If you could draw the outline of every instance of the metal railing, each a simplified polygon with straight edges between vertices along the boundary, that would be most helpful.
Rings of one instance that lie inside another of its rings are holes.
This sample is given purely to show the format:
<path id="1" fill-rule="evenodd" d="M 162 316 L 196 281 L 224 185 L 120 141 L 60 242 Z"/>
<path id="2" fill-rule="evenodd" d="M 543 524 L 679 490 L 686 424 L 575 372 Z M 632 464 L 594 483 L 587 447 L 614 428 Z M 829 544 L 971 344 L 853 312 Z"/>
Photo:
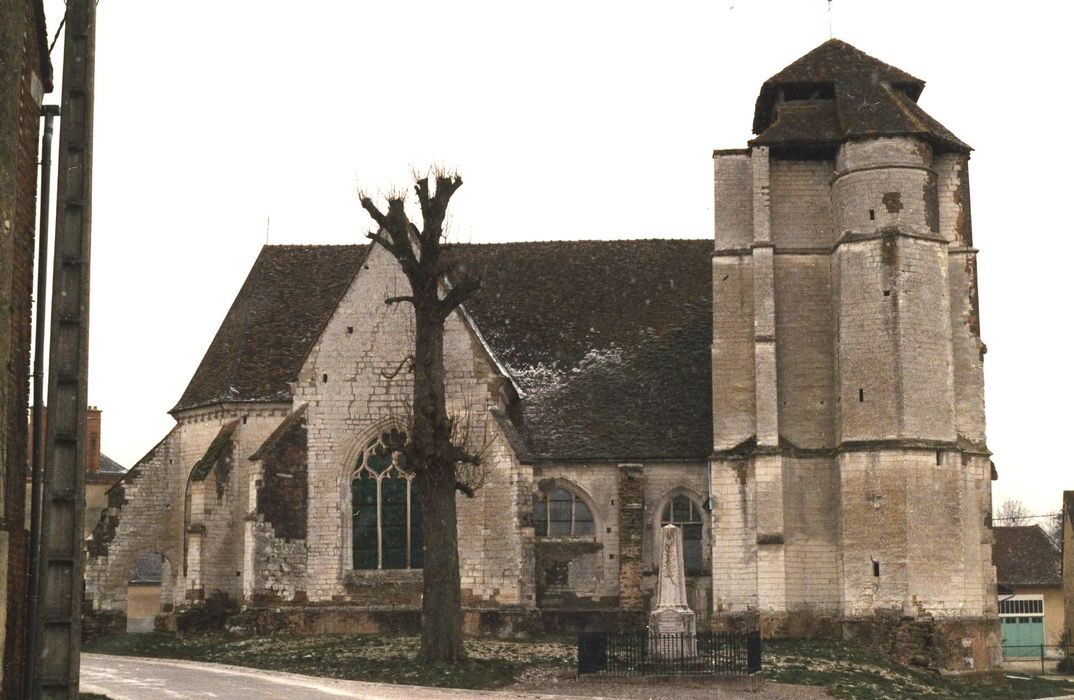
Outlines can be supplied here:
<path id="1" fill-rule="evenodd" d="M 578 639 L 578 673 L 621 676 L 656 675 L 691 675 L 746 676 L 761 672 L 761 643 L 759 631 L 743 633 L 715 633 L 707 632 L 695 634 L 655 635 L 647 632 L 609 633 L 582 633 Z"/>
<path id="2" fill-rule="evenodd" d="M 1022 645 L 1004 644 L 1002 648 L 1003 666 L 1004 670 L 1034 675 L 1074 675 L 1074 645 L 1065 646 L 1036 644 L 1032 645 Z"/>

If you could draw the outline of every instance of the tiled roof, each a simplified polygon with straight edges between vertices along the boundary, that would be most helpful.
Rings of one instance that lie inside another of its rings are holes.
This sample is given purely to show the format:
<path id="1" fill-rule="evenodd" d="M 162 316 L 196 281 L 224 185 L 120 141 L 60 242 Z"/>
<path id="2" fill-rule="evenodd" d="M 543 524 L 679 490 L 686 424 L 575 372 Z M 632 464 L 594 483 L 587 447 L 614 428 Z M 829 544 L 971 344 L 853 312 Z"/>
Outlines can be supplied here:
<path id="1" fill-rule="evenodd" d="M 225 401 L 290 401 L 289 384 L 365 258 L 369 246 L 325 246 L 265 246 L 261 252 L 198 368 L 172 412 Z"/>
<path id="2" fill-rule="evenodd" d="M 448 246 L 446 257 L 474 269 L 484 285 L 466 307 L 496 357 L 505 365 L 524 393 L 517 426 L 533 457 L 585 459 L 706 458 L 711 448 L 711 240 L 578 241 Z M 313 279 L 324 264 L 331 268 L 330 280 L 350 280 L 364 261 L 365 246 L 336 246 L 317 256 L 285 247 L 265 247 L 192 382 L 178 408 L 214 401 L 261 401 L 290 399 L 288 382 L 296 376 L 305 355 L 343 292 L 336 282 L 298 294 L 260 296 L 258 290 L 273 290 L 273 280 Z M 262 320 L 254 323 L 240 312 L 247 307 Z M 300 339 L 277 340 L 276 334 Z"/>
<path id="3" fill-rule="evenodd" d="M 831 145 L 850 139 L 872 136 L 917 135 L 929 141 L 940 150 L 969 151 L 969 147 L 919 107 L 916 102 L 924 87 L 923 81 L 899 69 L 882 62 L 839 40 L 832 39 L 813 50 L 767 80 L 762 87 L 756 103 L 753 130 L 759 136 L 750 143 L 757 145 L 797 146 L 806 144 Z"/>
<path id="4" fill-rule="evenodd" d="M 1035 524 L 1031 526 L 1014 526 L 994 527 L 993 559 L 997 572 L 997 582 L 1001 585 L 1012 586 L 1023 585 L 1062 585 L 1061 554 L 1041 528 Z"/>
<path id="5" fill-rule="evenodd" d="M 122 474 L 126 472 L 126 468 L 102 453 L 100 456 L 100 473 L 117 474 Z"/>
<path id="6" fill-rule="evenodd" d="M 712 317 L 711 240 L 576 241 L 454 246 L 448 251 L 476 270 L 483 280 L 482 289 L 466 306 L 499 360 L 504 363 L 527 396 L 522 400 L 522 433 L 534 457 L 631 459 L 654 458 L 706 458 L 711 450 L 711 367 Z"/>

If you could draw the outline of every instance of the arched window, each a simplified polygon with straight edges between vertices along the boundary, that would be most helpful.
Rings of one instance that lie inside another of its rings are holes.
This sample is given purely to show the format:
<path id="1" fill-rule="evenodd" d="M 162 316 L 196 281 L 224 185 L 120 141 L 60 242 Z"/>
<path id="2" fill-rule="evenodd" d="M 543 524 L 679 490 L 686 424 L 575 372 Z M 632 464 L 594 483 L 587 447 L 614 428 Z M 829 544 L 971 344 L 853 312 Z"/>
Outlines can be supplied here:
<path id="1" fill-rule="evenodd" d="M 592 536 L 596 533 L 592 512 L 586 503 L 574 493 L 563 488 L 556 488 L 550 492 L 542 494 L 535 500 L 534 513 L 535 535 L 540 536 Z"/>
<path id="2" fill-rule="evenodd" d="M 387 443 L 398 444 L 406 438 L 398 433 L 383 433 L 370 441 L 360 458 L 352 476 L 352 530 L 353 568 L 362 570 L 379 569 L 417 569 L 423 566 L 420 504 L 413 475 L 402 453 L 389 447 Z"/>
<path id="3" fill-rule="evenodd" d="M 695 573 L 703 571 L 702 542 L 702 522 L 701 511 L 691 499 L 684 495 L 679 495 L 672 498 L 664 508 L 661 517 L 661 527 L 670 524 L 677 526 L 682 530 L 684 567 L 687 572 Z"/>

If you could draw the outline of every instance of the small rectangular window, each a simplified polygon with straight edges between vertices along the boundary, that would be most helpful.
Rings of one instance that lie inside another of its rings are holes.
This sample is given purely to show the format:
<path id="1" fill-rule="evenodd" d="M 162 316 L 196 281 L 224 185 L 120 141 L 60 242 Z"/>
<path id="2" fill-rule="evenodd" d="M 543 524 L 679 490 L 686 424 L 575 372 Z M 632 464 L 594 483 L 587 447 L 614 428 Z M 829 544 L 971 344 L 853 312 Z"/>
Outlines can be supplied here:
<path id="1" fill-rule="evenodd" d="M 880 562 L 875 560 L 872 561 L 873 577 L 880 577 Z"/>

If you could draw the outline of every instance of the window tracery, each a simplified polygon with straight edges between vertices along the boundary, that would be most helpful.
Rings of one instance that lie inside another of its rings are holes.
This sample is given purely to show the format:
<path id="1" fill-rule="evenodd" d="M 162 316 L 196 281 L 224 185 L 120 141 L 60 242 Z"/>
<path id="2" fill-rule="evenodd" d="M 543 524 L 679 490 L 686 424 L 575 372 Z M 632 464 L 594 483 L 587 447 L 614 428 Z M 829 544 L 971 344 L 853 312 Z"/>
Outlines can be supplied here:
<path id="1" fill-rule="evenodd" d="M 663 509 L 661 517 L 661 527 L 671 524 L 679 527 L 682 532 L 683 546 L 684 567 L 687 572 L 699 572 L 703 570 L 702 539 L 703 522 L 700 508 L 688 497 L 684 495 L 677 495 L 670 499 Z"/>
<path id="2" fill-rule="evenodd" d="M 414 475 L 404 454 L 388 445 L 405 443 L 405 436 L 394 431 L 380 434 L 369 442 L 351 476 L 352 502 L 352 567 L 357 570 L 398 569 L 420 569 L 423 565 L 423 552 L 421 534 L 421 510 Z"/>
<path id="3" fill-rule="evenodd" d="M 540 537 L 591 536 L 595 535 L 595 524 L 591 509 L 578 495 L 562 487 L 557 487 L 549 492 L 541 494 L 535 501 L 534 510 L 534 518 L 535 534 Z"/>

